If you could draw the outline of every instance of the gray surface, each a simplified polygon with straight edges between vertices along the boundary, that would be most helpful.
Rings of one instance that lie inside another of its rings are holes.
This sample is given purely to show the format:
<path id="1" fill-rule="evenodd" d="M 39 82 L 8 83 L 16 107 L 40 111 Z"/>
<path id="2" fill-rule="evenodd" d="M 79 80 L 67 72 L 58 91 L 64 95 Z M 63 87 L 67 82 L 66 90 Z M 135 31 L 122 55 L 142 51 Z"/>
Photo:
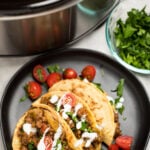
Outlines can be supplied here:
<path id="1" fill-rule="evenodd" d="M 29 60 L 33 58 L 31 56 L 29 57 L 0 57 L 0 74 L 1 78 L 0 87 L 0 97 L 2 96 L 4 89 L 6 86 L 8 82 L 16 71 L 24 64 L 29 61 Z M 105 23 L 103 26 L 92 33 L 79 42 L 73 45 L 72 47 L 86 48 L 96 50 L 103 53 L 110 55 L 111 55 L 106 43 L 105 36 Z M 140 81 L 143 85 L 150 99 L 150 90 L 149 92 L 150 86 L 150 75 L 142 75 L 134 73 L 135 75 Z M 0 150 L 4 150 L 1 138 L 1 134 L 0 137 Z M 150 150 L 150 142 L 149 145 L 147 148 L 147 150 Z"/>

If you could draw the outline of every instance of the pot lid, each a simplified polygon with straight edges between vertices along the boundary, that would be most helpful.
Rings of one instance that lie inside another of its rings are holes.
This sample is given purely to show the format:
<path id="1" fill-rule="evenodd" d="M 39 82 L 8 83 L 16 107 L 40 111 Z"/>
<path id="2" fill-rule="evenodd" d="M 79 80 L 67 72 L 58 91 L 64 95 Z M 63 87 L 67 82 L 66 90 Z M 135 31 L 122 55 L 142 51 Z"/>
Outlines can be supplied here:
<path id="1" fill-rule="evenodd" d="M 9 15 L 22 14 L 31 13 L 31 12 L 33 13 L 39 11 L 44 8 L 44 9 L 47 8 L 53 8 L 61 5 L 65 3 L 70 0 L 1 0 L 0 3 L 0 15 Z"/>

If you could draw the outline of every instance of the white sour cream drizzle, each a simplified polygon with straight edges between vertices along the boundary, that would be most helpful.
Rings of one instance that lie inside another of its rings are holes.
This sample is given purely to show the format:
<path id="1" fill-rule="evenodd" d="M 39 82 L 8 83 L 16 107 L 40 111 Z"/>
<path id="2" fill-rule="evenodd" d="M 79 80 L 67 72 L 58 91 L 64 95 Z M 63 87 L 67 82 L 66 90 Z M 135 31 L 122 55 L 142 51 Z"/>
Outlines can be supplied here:
<path id="1" fill-rule="evenodd" d="M 82 126 L 82 122 L 85 122 L 86 120 L 86 115 L 83 115 L 80 121 L 77 122 L 76 127 L 78 129 L 80 129 Z"/>
<path id="2" fill-rule="evenodd" d="M 82 138 L 88 138 L 88 139 L 85 144 L 85 147 L 89 147 L 94 140 L 94 139 L 98 137 L 97 133 L 92 132 L 94 133 L 85 132 L 82 134 Z"/>
<path id="3" fill-rule="evenodd" d="M 65 104 L 64 107 L 63 111 L 62 116 L 64 119 L 68 119 L 67 111 L 68 112 L 72 111 L 71 110 L 71 105 L 67 104 Z"/>
<path id="4" fill-rule="evenodd" d="M 40 141 L 37 146 L 37 150 L 45 150 L 46 146 L 45 148 L 44 139 L 46 134 L 49 130 L 49 128 L 47 128 L 44 132 L 44 133 Z"/>
<path id="5" fill-rule="evenodd" d="M 57 102 L 59 99 L 59 97 L 57 95 L 53 95 L 50 99 L 49 101 L 53 104 Z"/>
<path id="6" fill-rule="evenodd" d="M 79 110 L 80 109 L 84 106 L 80 103 L 79 103 L 75 106 L 75 110 L 73 116 L 75 117 L 77 114 Z"/>
<path id="7" fill-rule="evenodd" d="M 95 139 L 96 138 L 98 137 L 97 133 L 93 132 L 92 133 L 86 132 L 85 131 L 82 135 L 82 138 L 78 140 L 77 141 L 74 146 L 77 147 L 83 144 L 84 140 L 85 137 L 86 139 L 86 141 L 84 147 L 87 147 L 85 148 L 90 147 L 91 144 Z"/>
<path id="8" fill-rule="evenodd" d="M 62 133 L 62 128 L 63 127 L 59 126 L 54 136 L 54 139 L 51 150 L 55 150 L 56 149 L 57 141 L 60 137 Z M 61 150 L 62 148 L 62 146 L 60 142 L 57 147 L 57 150 Z"/>
<path id="9" fill-rule="evenodd" d="M 24 124 L 23 125 L 23 131 L 29 135 L 31 132 L 34 133 L 38 132 L 37 131 L 37 129 L 36 128 L 32 128 L 32 125 L 30 123 L 26 123 Z"/>

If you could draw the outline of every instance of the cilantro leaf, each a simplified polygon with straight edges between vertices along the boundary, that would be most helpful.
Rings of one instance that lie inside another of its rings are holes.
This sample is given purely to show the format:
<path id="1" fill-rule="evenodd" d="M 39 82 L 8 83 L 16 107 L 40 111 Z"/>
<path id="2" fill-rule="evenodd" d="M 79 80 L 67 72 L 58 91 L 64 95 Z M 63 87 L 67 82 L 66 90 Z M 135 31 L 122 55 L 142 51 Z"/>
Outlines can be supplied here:
<path id="1" fill-rule="evenodd" d="M 120 18 L 117 20 L 115 30 L 114 28 L 115 44 L 116 46 L 119 54 L 122 59 L 129 64 L 134 66 L 138 68 L 150 70 L 150 16 L 145 10 L 146 7 L 144 7 L 144 8 L 140 10 L 136 9 L 132 9 L 126 14 L 128 15 L 126 20 L 124 21 Z"/>

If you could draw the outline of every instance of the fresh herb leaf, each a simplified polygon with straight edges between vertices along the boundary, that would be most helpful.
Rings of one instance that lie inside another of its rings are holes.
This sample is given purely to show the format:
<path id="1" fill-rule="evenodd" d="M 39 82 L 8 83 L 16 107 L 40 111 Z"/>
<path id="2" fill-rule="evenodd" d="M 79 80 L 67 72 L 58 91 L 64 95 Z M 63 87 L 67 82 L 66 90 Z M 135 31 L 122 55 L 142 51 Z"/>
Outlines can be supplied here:
<path id="1" fill-rule="evenodd" d="M 113 100 L 115 101 L 110 101 L 111 104 L 114 105 L 115 109 L 119 112 L 118 113 L 122 115 L 125 108 L 123 104 L 123 94 L 124 84 L 125 80 L 123 78 L 121 79 L 120 79 L 117 86 L 115 90 L 112 90 L 112 92 L 116 92 L 117 93 L 117 97 Z"/>
<path id="2" fill-rule="evenodd" d="M 72 112 L 66 112 L 66 113 L 75 123 L 79 121 L 78 120 L 77 116 L 74 116 Z"/>
<path id="3" fill-rule="evenodd" d="M 20 97 L 20 102 L 23 102 L 29 97 L 27 95 L 23 96 L 21 99 Z"/>
<path id="4" fill-rule="evenodd" d="M 104 92 L 102 88 L 100 83 L 94 83 L 93 81 L 93 83 L 97 88 L 103 92 Z"/>
<path id="5" fill-rule="evenodd" d="M 36 150 L 36 148 L 34 144 L 34 142 L 30 142 L 30 144 L 29 142 L 27 146 L 29 150 Z"/>
<path id="6" fill-rule="evenodd" d="M 82 131 L 92 132 L 91 127 L 90 129 L 89 124 L 85 121 L 83 121 L 80 129 Z"/>
<path id="7" fill-rule="evenodd" d="M 110 90 L 113 92 L 117 92 L 117 95 L 119 98 L 122 97 L 123 93 L 124 85 L 124 79 L 120 79 L 118 84 L 115 90 Z M 117 99 L 116 98 L 116 100 L 117 100 Z"/>
<path id="8" fill-rule="evenodd" d="M 57 65 L 52 65 L 47 67 L 47 69 L 49 73 L 58 72 L 62 72 L 62 70 L 59 65 L 55 64 Z"/>
<path id="9" fill-rule="evenodd" d="M 144 7 L 144 8 L 140 10 L 136 9 L 131 9 L 127 14 L 128 16 L 126 20 L 125 21 L 121 20 L 121 18 L 118 19 L 116 24 L 117 24 L 116 28 L 114 30 L 115 41 L 118 52 L 120 56 L 123 60 L 129 64 L 142 69 L 146 69 L 150 70 L 150 16 L 145 10 L 146 7 Z"/>

